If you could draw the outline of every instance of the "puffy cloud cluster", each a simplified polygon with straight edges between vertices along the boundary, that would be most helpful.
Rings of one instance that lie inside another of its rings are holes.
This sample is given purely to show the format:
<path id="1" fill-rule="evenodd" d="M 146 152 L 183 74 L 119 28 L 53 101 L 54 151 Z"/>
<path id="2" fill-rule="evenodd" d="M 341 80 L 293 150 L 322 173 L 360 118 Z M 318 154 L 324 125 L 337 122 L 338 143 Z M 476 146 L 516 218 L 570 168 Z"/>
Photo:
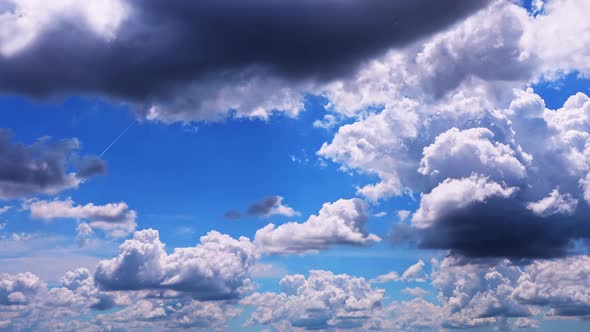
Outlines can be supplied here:
<path id="1" fill-rule="evenodd" d="M 195 247 L 177 248 L 169 255 L 165 250 L 165 244 L 160 241 L 158 231 L 151 229 L 135 232 L 132 239 L 125 241 L 120 247 L 120 254 L 116 257 L 109 260 L 104 260 L 99 263 L 94 277 L 100 288 L 107 290 L 170 290 L 188 292 L 196 299 L 200 300 L 223 299 L 231 299 L 237 297 L 251 288 L 251 284 L 249 271 L 254 264 L 255 256 L 254 247 L 247 238 L 243 237 L 237 240 L 215 231 L 211 231 L 206 235 L 201 237 L 200 242 Z"/>
<path id="2" fill-rule="evenodd" d="M 380 241 L 379 237 L 373 234 L 369 234 L 365 229 L 365 225 L 368 220 L 367 207 L 365 202 L 359 199 L 341 199 L 335 202 L 324 204 L 317 215 L 312 215 L 303 223 L 290 222 L 277 226 L 270 224 L 258 230 L 255 235 L 254 244 L 260 252 L 269 254 L 280 253 L 306 253 L 326 249 L 334 245 L 342 245 L 367 246 Z"/>
<path id="3" fill-rule="evenodd" d="M 444 32 L 399 51 L 393 51 L 363 67 L 353 79 L 342 79 L 324 87 L 332 112 L 358 117 L 355 122 L 341 126 L 331 141 L 324 143 L 317 153 L 321 158 L 330 159 L 345 168 L 379 176 L 380 181 L 357 189 L 359 194 L 374 202 L 396 195 L 420 193 L 420 205 L 408 224 L 402 223 L 393 230 L 394 239 L 411 239 L 424 248 L 446 249 L 471 257 L 494 257 L 527 258 L 564 256 L 569 252 L 573 241 L 590 238 L 589 228 L 583 220 L 589 208 L 587 201 L 590 166 L 589 113 L 590 98 L 583 93 L 574 94 L 557 110 L 547 109 L 543 99 L 527 86 L 551 75 L 546 64 L 551 62 L 553 72 L 568 73 L 572 68 L 530 45 L 532 31 L 539 30 L 541 24 L 585 4 L 571 0 L 556 1 L 534 17 L 512 2 L 498 1 Z M 584 41 L 571 41 L 574 54 L 583 58 Z M 561 26 L 551 25 L 555 29 L 581 29 L 585 23 L 572 23 Z M 547 40 L 539 36 L 541 45 Z"/>
<path id="4" fill-rule="evenodd" d="M 332 328 L 341 329 L 358 329 L 365 325 L 382 306 L 384 291 L 380 289 L 373 289 L 365 279 L 344 275 L 335 275 L 331 272 L 316 270 L 310 272 L 308 277 L 301 275 L 288 275 L 280 280 L 281 293 L 255 293 L 242 300 L 243 304 L 255 306 L 255 310 L 246 323 L 250 325 L 259 324 L 278 326 L 283 326 L 288 330 L 294 328 L 301 328 L 307 330 L 328 329 Z"/>
<path id="5" fill-rule="evenodd" d="M 11 142 L 11 134 L 8 130 L 0 129 L 0 199 L 12 199 L 41 194 L 54 194 L 70 188 L 75 188 L 86 179 L 91 176 L 103 173 L 105 169 L 104 161 L 96 157 L 88 156 L 81 159 L 76 155 L 80 147 L 80 142 L 76 139 L 66 139 L 55 142 L 48 137 L 43 137 L 31 145 Z"/>
<path id="6" fill-rule="evenodd" d="M 514 296 L 520 301 L 529 304 L 541 306 L 545 306 L 552 309 L 548 314 L 562 316 L 577 316 L 581 317 L 590 315 L 590 257 L 586 256 L 576 256 L 554 261 L 536 261 L 526 266 L 525 271 L 526 273 L 521 276 L 518 287 L 514 290 Z"/>
<path id="7" fill-rule="evenodd" d="M 46 285 L 36 276 L 30 273 L 21 273 L 14 275 L 4 273 L 0 275 L 0 305 L 12 305 L 25 304 L 29 303 L 34 296 Z"/>
<path id="8" fill-rule="evenodd" d="M 92 234 L 92 229 L 100 229 L 112 237 L 123 237 L 134 231 L 137 225 L 136 220 L 137 213 L 133 210 L 129 209 L 127 204 L 123 202 L 117 203 L 111 203 L 104 205 L 97 205 L 90 203 L 83 205 L 76 205 L 70 197 L 65 200 L 54 200 L 50 201 L 36 200 L 29 203 L 27 207 L 30 211 L 32 218 L 47 220 L 51 220 L 63 218 L 68 219 L 75 219 L 81 221 L 88 221 L 88 223 L 80 223 L 77 228 L 79 236 L 82 240 Z"/>
<path id="9" fill-rule="evenodd" d="M 30 330 L 67 331 L 139 330 L 188 329 L 203 329 L 207 330 L 223 328 L 231 319 L 236 318 L 241 311 L 238 307 L 224 302 L 202 302 L 196 301 L 179 293 L 170 294 L 141 291 L 115 292 L 104 292 L 96 288 L 92 274 L 84 267 L 66 273 L 58 286 L 49 289 L 39 278 L 29 272 L 13 275 L 4 274 L 0 276 L 0 331 Z M 11 292 L 5 299 L 4 292 Z"/>

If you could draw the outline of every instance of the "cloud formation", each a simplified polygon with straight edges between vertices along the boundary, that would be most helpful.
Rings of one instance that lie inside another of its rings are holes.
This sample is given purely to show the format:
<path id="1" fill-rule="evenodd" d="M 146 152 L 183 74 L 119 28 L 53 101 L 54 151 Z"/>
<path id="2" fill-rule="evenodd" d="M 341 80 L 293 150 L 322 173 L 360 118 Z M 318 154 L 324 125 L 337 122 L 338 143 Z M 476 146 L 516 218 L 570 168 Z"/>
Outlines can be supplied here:
<path id="1" fill-rule="evenodd" d="M 90 203 L 83 205 L 75 205 L 75 203 L 70 197 L 65 200 L 54 200 L 50 201 L 38 200 L 30 202 L 27 206 L 33 219 L 51 220 L 63 218 L 81 221 L 88 221 L 88 223 L 81 223 L 78 227 L 78 234 L 86 237 L 91 234 L 92 229 L 99 229 L 105 232 L 111 237 L 124 237 L 133 232 L 137 225 L 136 221 L 137 213 L 133 210 L 129 209 L 127 204 L 123 202 L 117 203 L 111 203 L 104 205 L 97 205 Z"/>
<path id="2" fill-rule="evenodd" d="M 282 326 L 288 330 L 294 328 L 301 328 L 305 330 L 332 329 L 353 329 L 362 327 L 382 305 L 384 291 L 380 289 L 373 289 L 369 283 L 363 279 L 343 274 L 336 275 L 328 271 L 315 270 L 310 272 L 308 277 L 301 275 L 288 275 L 280 280 L 281 293 L 255 293 L 242 300 L 241 304 L 256 306 L 246 325 L 253 325 L 262 324 L 278 327 Z"/>
<path id="3" fill-rule="evenodd" d="M 41 194 L 55 194 L 70 188 L 75 188 L 89 177 L 103 173 L 105 169 L 105 162 L 97 157 L 85 156 L 80 162 L 76 162 L 77 153 L 80 148 L 80 143 L 76 138 L 56 141 L 44 136 L 31 145 L 11 142 L 11 132 L 0 128 L 0 198 L 5 200 L 26 197 Z"/>
<path id="4" fill-rule="evenodd" d="M 434 0 L 419 0 L 406 3 L 381 0 L 368 2 L 356 0 L 344 3 L 332 0 L 319 3 L 313 0 L 287 1 L 279 5 L 269 0 L 258 0 L 245 3 L 233 0 L 222 0 L 215 3 L 191 3 L 176 1 L 162 5 L 159 1 L 103 0 L 91 4 L 78 0 L 46 2 L 37 0 L 16 1 L 10 0 L 0 9 L 3 18 L 0 30 L 9 32 L 0 37 L 0 55 L 4 58 L 0 67 L 0 89 L 7 92 L 40 96 L 72 93 L 94 94 L 119 98 L 139 105 L 139 111 L 147 118 L 164 121 L 218 120 L 234 112 L 236 116 L 266 118 L 274 111 L 282 111 L 295 117 L 302 107 L 303 92 L 293 87 L 303 81 L 322 81 L 351 73 L 362 63 L 394 47 L 400 47 L 445 27 L 486 4 L 487 0 L 458 0 L 449 11 L 448 5 Z M 36 60 L 43 59 L 53 64 L 50 69 Z M 72 75 L 80 71 L 87 75 Z M 139 60 L 136 54 L 144 54 Z"/>
<path id="5" fill-rule="evenodd" d="M 165 244 L 159 240 L 159 232 L 151 229 L 135 232 L 132 239 L 125 241 L 120 247 L 120 253 L 117 257 L 99 262 L 94 278 L 101 289 L 110 290 L 170 290 L 188 292 L 197 300 L 219 300 L 236 298 L 250 289 L 250 268 L 254 265 L 255 257 L 254 248 L 248 239 L 243 237 L 237 240 L 215 231 L 211 231 L 200 239 L 200 243 L 194 247 L 182 248 L 177 248 L 169 255 L 165 250 Z"/>
<path id="6" fill-rule="evenodd" d="M 369 246 L 381 240 L 377 235 L 368 233 L 365 229 L 365 225 L 368 220 L 367 204 L 359 199 L 341 199 L 335 202 L 324 204 L 317 215 L 312 215 L 303 223 L 290 222 L 277 226 L 271 223 L 255 232 L 254 244 L 260 252 L 270 254 L 279 254 L 308 253 L 330 248 L 331 246 L 338 245 Z"/>

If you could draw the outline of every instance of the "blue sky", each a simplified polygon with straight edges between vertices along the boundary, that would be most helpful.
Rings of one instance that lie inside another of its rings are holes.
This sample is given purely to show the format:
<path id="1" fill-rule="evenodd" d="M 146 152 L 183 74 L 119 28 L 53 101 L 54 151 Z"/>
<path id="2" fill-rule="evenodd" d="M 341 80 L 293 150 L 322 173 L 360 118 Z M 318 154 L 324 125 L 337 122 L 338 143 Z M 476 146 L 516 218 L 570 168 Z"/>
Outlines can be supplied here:
<path id="1" fill-rule="evenodd" d="M 586 331 L 590 314 L 590 229 L 586 223 L 590 205 L 590 45 L 583 35 L 590 27 L 582 15 L 590 8 L 584 0 L 457 1 L 455 9 L 435 0 L 423 0 L 405 6 L 398 1 L 353 2 L 286 1 L 280 5 L 262 0 L 245 5 L 235 0 L 220 0 L 219 4 L 173 1 L 164 5 L 157 1 L 101 0 L 91 4 L 81 1 L 0 0 L 0 32 L 0 64 L 0 331 L 155 331 L 178 330 L 235 331 L 462 331 Z"/>

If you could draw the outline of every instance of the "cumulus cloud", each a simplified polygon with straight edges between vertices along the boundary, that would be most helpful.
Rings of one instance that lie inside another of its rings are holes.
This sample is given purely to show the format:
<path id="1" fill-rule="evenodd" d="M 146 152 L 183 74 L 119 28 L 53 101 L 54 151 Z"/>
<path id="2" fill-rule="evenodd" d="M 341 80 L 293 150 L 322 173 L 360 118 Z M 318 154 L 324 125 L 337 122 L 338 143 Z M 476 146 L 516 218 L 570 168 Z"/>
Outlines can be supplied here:
<path id="1" fill-rule="evenodd" d="M 384 291 L 380 289 L 373 289 L 369 283 L 363 279 L 344 274 L 336 275 L 328 271 L 315 270 L 310 272 L 308 277 L 301 275 L 288 275 L 280 280 L 281 293 L 255 293 L 242 300 L 242 304 L 255 306 L 255 310 L 247 321 L 248 325 L 264 324 L 268 325 L 279 326 L 286 322 L 286 329 L 300 328 L 307 330 L 328 329 L 332 328 L 341 329 L 348 329 L 361 328 L 382 306 Z"/>
<path id="2" fill-rule="evenodd" d="M 45 284 L 35 275 L 31 273 L 21 273 L 13 275 L 4 273 L 0 275 L 0 305 L 16 305 L 29 303 L 36 295 L 40 291 L 45 287 Z"/>
<path id="3" fill-rule="evenodd" d="M 570 215 L 574 214 L 579 200 L 573 198 L 571 194 L 560 194 L 558 188 L 556 188 L 546 197 L 538 201 L 529 203 L 527 204 L 527 208 L 534 212 L 536 214 L 542 216 L 547 216 L 555 214 L 561 214 Z"/>
<path id="4" fill-rule="evenodd" d="M 104 169 L 104 162 L 99 158 L 87 156 L 77 166 L 78 171 L 74 170 L 76 155 L 80 147 L 80 142 L 76 139 L 67 139 L 56 141 L 44 136 L 31 145 L 11 142 L 11 134 L 8 130 L 0 129 L 0 199 L 12 199 L 41 194 L 54 194 L 71 188 L 75 188 L 86 179 L 91 176 L 102 173 Z"/>
<path id="5" fill-rule="evenodd" d="M 526 169 L 522 162 L 518 159 L 515 151 L 508 145 L 492 141 L 494 136 L 493 132 L 486 128 L 473 128 L 462 130 L 452 128 L 437 136 L 433 144 L 424 148 L 418 171 L 425 175 L 432 175 L 443 179 L 450 178 L 459 178 L 468 176 L 472 173 L 489 174 L 499 179 L 514 180 L 523 179 L 526 175 Z"/>
<path id="6" fill-rule="evenodd" d="M 324 204 L 317 215 L 310 216 L 307 221 L 301 223 L 291 222 L 277 226 L 270 224 L 257 231 L 255 235 L 254 244 L 261 252 L 270 254 L 281 253 L 285 254 L 296 253 L 307 253 L 330 248 L 331 246 L 338 245 L 368 246 L 380 241 L 379 237 L 373 234 L 369 234 L 365 229 L 365 225 L 368 220 L 366 203 L 359 199 L 341 199 L 335 202 Z"/>
<path id="7" fill-rule="evenodd" d="M 134 231 L 137 225 L 136 220 L 137 213 L 133 210 L 129 209 L 126 203 L 122 202 L 118 203 L 111 203 L 104 205 L 97 205 L 90 203 L 83 205 L 75 205 L 75 203 L 70 197 L 65 200 L 58 200 L 48 201 L 38 200 L 30 202 L 27 206 L 31 213 L 32 218 L 47 220 L 52 220 L 62 218 L 90 221 L 85 226 L 79 225 L 77 230 L 83 232 L 85 236 L 89 235 L 88 226 L 92 229 L 100 229 L 112 237 L 123 237 Z"/>
<path id="8" fill-rule="evenodd" d="M 586 316 L 590 315 L 590 287 L 588 279 L 590 275 L 590 257 L 585 256 L 576 256 L 554 261 L 536 261 L 530 264 L 525 267 L 525 272 L 519 280 L 519 284 L 514 293 L 515 298 L 524 303 L 537 305 L 551 308 L 550 314 L 562 316 Z"/>
<path id="9" fill-rule="evenodd" d="M 120 254 L 116 257 L 109 260 L 104 260 L 99 263 L 94 277 L 98 286 L 106 290 L 129 290 L 156 289 L 180 291 L 190 293 L 196 300 L 216 300 L 236 298 L 248 290 L 251 285 L 250 278 L 250 269 L 254 264 L 255 255 L 254 248 L 248 239 L 243 237 L 237 240 L 223 234 L 213 231 L 201 237 L 200 242 L 195 247 L 177 248 L 169 255 L 165 250 L 165 244 L 160 241 L 158 231 L 151 229 L 135 232 L 133 239 L 127 240 L 120 246 Z"/>
<path id="10" fill-rule="evenodd" d="M 513 195 L 517 189 L 513 187 L 506 187 L 498 183 L 491 181 L 487 178 L 475 175 L 469 177 L 458 179 L 448 179 L 444 181 L 427 194 L 422 195 L 419 208 L 412 217 L 412 221 L 417 227 L 424 228 L 429 226 L 445 215 L 455 210 L 464 208 L 476 202 L 484 202 L 490 198 L 507 198 Z"/>

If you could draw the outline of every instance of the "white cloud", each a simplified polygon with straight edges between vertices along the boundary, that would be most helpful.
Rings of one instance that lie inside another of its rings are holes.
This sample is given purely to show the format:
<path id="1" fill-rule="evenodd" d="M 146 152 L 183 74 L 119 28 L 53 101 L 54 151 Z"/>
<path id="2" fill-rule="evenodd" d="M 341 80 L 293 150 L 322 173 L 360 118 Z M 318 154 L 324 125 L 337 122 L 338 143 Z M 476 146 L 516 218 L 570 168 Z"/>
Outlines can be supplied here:
<path id="1" fill-rule="evenodd" d="M 488 128 L 474 128 L 463 130 L 452 128 L 438 136 L 433 144 L 424 148 L 419 170 L 421 174 L 434 176 L 441 179 L 466 177 L 473 173 L 486 174 L 498 179 L 512 180 L 523 179 L 526 175 L 526 168 L 517 157 L 516 152 L 508 145 L 493 141 L 494 135 Z"/>
<path id="2" fill-rule="evenodd" d="M 101 288 L 114 290 L 165 289 L 188 292 L 196 299 L 225 299 L 234 298 L 249 290 L 250 285 L 250 269 L 254 264 L 254 248 L 248 239 L 244 237 L 237 240 L 213 230 L 201 238 L 198 246 L 185 248 L 176 248 L 170 255 L 165 252 L 165 244 L 160 241 L 158 231 L 151 229 L 135 232 L 133 239 L 127 240 L 120 246 L 120 254 L 113 259 L 100 261 L 95 274 L 95 280 Z"/>
<path id="3" fill-rule="evenodd" d="M 310 216 L 307 221 L 301 223 L 291 222 L 277 226 L 270 224 L 257 231 L 253 242 L 260 252 L 269 254 L 278 253 L 307 253 L 325 249 L 335 245 L 343 245 L 368 246 L 380 241 L 379 237 L 366 231 L 364 226 L 368 219 L 366 203 L 359 199 L 339 200 L 333 203 L 325 203 L 317 215 Z"/>
<path id="4" fill-rule="evenodd" d="M 404 221 L 410 216 L 411 212 L 412 211 L 406 210 L 398 210 L 397 213 L 398 217 L 400 221 Z"/>
<path id="5" fill-rule="evenodd" d="M 0 305 L 20 305 L 29 303 L 38 293 L 44 289 L 45 285 L 38 277 L 31 273 L 20 273 L 12 275 L 5 273 L 0 274 Z"/>
<path id="6" fill-rule="evenodd" d="M 535 261 L 525 267 L 525 273 L 519 280 L 518 286 L 514 291 L 515 298 L 524 303 L 545 306 L 553 309 L 549 313 L 553 315 L 572 316 L 585 316 L 590 315 L 590 257 L 584 255 L 556 260 Z"/>
<path id="7" fill-rule="evenodd" d="M 129 209 L 127 204 L 123 202 L 117 203 L 111 203 L 104 205 L 97 205 L 90 203 L 83 205 L 76 205 L 70 197 L 63 201 L 58 200 L 48 201 L 39 200 L 32 202 L 26 206 L 30 210 L 32 218 L 47 220 L 51 220 L 61 218 L 67 218 L 79 220 L 89 220 L 88 225 L 94 229 L 99 229 L 105 232 L 110 236 L 115 237 L 123 237 L 134 231 L 137 225 L 136 220 L 137 213 L 133 210 Z"/>
<path id="8" fill-rule="evenodd" d="M 301 275 L 286 275 L 280 282 L 282 293 L 256 293 L 242 300 L 243 304 L 257 306 L 247 322 L 248 325 L 267 324 L 278 326 L 283 322 L 287 322 L 287 330 L 299 327 L 307 330 L 318 329 L 348 329 L 361 328 L 378 310 L 382 305 L 384 291 L 380 289 L 373 289 L 369 283 L 362 278 L 353 277 L 345 274 L 336 275 L 331 272 L 314 270 L 310 271 L 308 279 Z"/>
<path id="9" fill-rule="evenodd" d="M 416 288 L 404 288 L 401 292 L 404 294 L 419 298 L 424 297 L 429 294 L 429 292 L 419 287 L 414 287 Z"/>
<path id="10" fill-rule="evenodd" d="M 578 204 L 578 200 L 573 198 L 571 194 L 568 193 L 564 194 L 559 194 L 559 188 L 555 188 L 548 196 L 538 201 L 529 203 L 527 204 L 527 208 L 532 211 L 536 214 L 542 216 L 547 216 L 557 214 L 571 215 L 575 213 L 576 208 Z"/>

